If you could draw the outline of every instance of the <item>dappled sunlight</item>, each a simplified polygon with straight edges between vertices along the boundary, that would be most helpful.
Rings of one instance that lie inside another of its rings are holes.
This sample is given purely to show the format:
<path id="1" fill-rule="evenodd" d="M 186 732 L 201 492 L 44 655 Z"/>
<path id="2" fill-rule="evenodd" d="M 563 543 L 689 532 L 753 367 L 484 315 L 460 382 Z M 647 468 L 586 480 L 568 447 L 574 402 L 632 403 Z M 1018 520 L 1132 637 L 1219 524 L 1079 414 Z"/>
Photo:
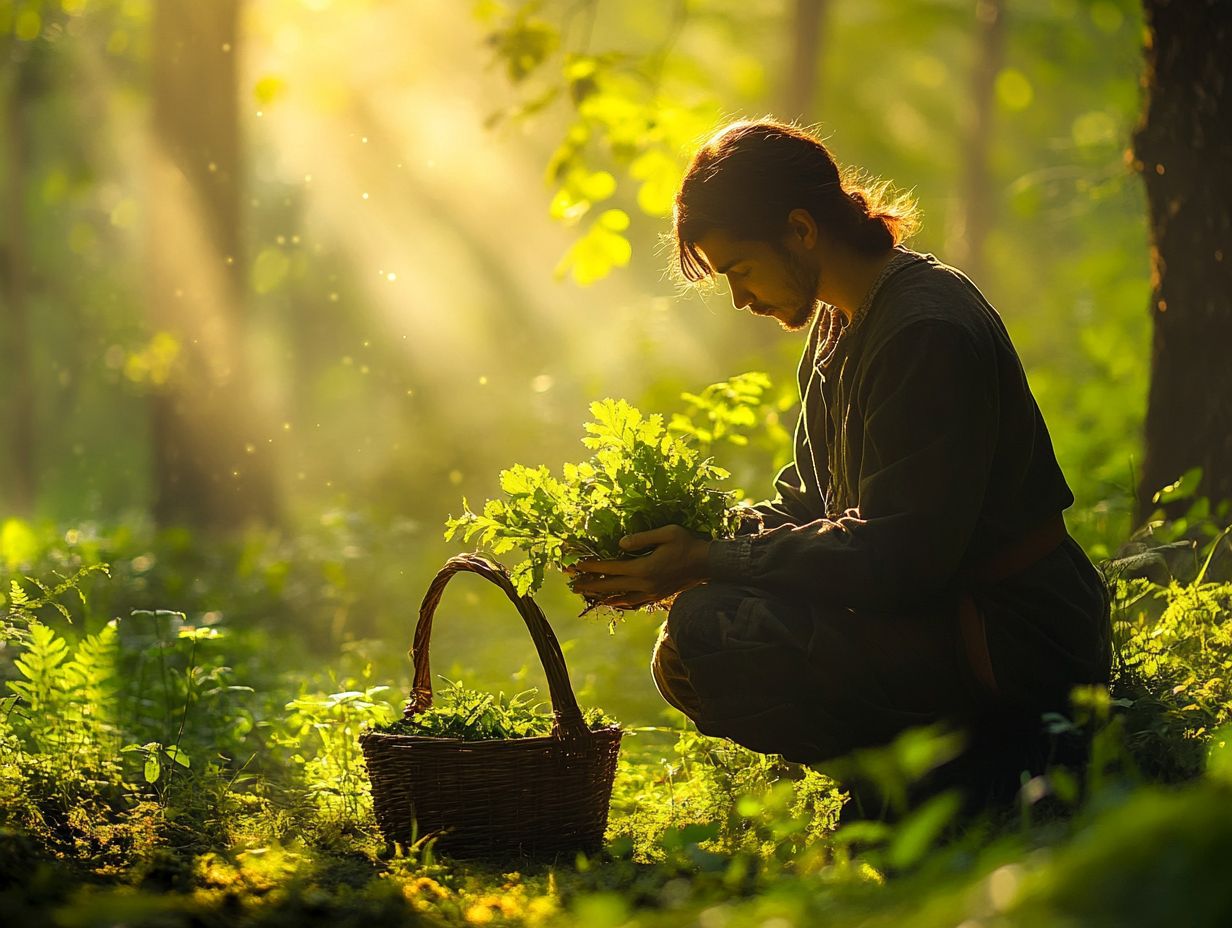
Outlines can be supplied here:
<path id="1" fill-rule="evenodd" d="M 538 359 L 539 375 L 569 382 L 585 373 L 592 384 L 623 375 L 649 342 L 673 346 L 667 362 L 680 370 L 702 363 L 696 315 L 681 311 L 674 320 L 646 308 L 655 295 L 626 279 L 593 291 L 551 281 L 549 273 L 570 237 L 545 215 L 549 189 L 538 181 L 542 156 L 514 131 L 483 129 L 484 119 L 500 105 L 498 76 L 482 67 L 448 76 L 457 61 L 482 59 L 478 32 L 420 9 L 389 7 L 372 16 L 355 17 L 340 6 L 315 11 L 294 3 L 270 2 L 254 8 L 248 25 L 254 42 L 245 66 L 250 86 L 273 74 L 283 87 L 268 105 L 252 101 L 246 122 L 268 143 L 276 181 L 296 188 L 304 203 L 302 241 L 326 241 L 346 253 L 360 292 L 339 291 L 338 299 L 371 305 L 384 321 L 386 336 L 399 344 L 423 375 L 446 383 L 505 373 L 510 345 L 518 345 L 522 361 Z M 380 41 L 390 33 L 414 38 L 410 45 Z"/>

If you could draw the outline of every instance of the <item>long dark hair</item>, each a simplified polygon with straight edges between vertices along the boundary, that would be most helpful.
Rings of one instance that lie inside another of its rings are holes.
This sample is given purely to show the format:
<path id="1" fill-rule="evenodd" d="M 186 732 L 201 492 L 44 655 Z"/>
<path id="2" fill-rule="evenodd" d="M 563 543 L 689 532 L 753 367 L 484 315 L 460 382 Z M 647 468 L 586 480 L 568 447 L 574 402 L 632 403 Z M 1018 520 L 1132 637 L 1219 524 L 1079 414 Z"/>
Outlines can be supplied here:
<path id="1" fill-rule="evenodd" d="M 713 274 L 695 243 L 706 234 L 717 229 L 744 239 L 778 243 L 786 228 L 787 215 L 796 208 L 807 209 L 819 226 L 860 252 L 877 254 L 909 238 L 920 225 L 915 204 L 908 195 L 896 192 L 888 182 L 868 182 L 852 171 L 842 172 L 824 143 L 802 128 L 770 120 L 733 122 L 712 136 L 693 157 L 676 197 L 674 212 L 675 262 L 685 281 L 697 282 Z"/>

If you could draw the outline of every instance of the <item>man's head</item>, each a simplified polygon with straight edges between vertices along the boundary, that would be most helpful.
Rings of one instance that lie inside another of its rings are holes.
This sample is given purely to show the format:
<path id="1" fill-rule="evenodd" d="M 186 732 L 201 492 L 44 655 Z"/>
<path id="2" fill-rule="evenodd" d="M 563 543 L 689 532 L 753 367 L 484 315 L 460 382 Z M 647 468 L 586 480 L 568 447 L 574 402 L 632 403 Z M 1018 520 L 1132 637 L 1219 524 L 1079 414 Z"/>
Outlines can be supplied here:
<path id="1" fill-rule="evenodd" d="M 843 176 L 825 144 L 804 130 L 774 121 L 733 122 L 713 136 L 694 156 L 675 200 L 675 257 L 681 276 L 693 283 L 716 274 L 727 274 L 736 307 L 748 305 L 755 314 L 775 316 L 784 328 L 797 329 L 807 325 L 825 288 L 829 263 L 850 256 L 855 259 L 880 256 L 914 231 L 916 221 L 912 204 L 904 197 L 887 197 L 888 185 L 861 188 L 853 175 Z"/>

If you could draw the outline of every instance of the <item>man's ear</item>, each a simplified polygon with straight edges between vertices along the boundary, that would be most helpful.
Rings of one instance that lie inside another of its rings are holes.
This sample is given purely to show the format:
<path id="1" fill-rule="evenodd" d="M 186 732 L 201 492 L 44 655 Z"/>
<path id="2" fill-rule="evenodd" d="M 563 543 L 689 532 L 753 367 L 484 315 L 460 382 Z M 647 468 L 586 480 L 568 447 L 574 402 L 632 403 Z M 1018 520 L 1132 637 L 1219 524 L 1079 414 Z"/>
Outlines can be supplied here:
<path id="1" fill-rule="evenodd" d="M 791 210 L 787 218 L 787 236 L 798 244 L 810 249 L 814 247 L 818 238 L 818 227 L 812 215 L 808 210 L 799 208 Z"/>

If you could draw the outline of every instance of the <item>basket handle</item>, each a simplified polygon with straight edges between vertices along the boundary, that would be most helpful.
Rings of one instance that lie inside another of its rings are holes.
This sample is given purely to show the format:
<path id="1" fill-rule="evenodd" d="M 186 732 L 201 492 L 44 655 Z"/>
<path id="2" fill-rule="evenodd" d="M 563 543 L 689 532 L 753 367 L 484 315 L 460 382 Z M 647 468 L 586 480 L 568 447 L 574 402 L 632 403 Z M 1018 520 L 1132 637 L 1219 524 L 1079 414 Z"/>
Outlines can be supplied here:
<path id="1" fill-rule="evenodd" d="M 546 674 L 554 719 L 553 735 L 571 737 L 588 736 L 590 732 L 585 723 L 571 687 L 561 648 L 541 609 L 531 597 L 518 594 L 505 567 L 480 555 L 467 553 L 451 557 L 430 584 L 421 605 L 411 652 L 414 669 L 414 680 L 410 698 L 404 710 L 404 717 L 408 719 L 431 707 L 433 699 L 430 665 L 429 648 L 434 613 L 446 586 L 454 574 L 465 571 L 476 573 L 500 587 L 514 604 L 527 626 Z"/>

